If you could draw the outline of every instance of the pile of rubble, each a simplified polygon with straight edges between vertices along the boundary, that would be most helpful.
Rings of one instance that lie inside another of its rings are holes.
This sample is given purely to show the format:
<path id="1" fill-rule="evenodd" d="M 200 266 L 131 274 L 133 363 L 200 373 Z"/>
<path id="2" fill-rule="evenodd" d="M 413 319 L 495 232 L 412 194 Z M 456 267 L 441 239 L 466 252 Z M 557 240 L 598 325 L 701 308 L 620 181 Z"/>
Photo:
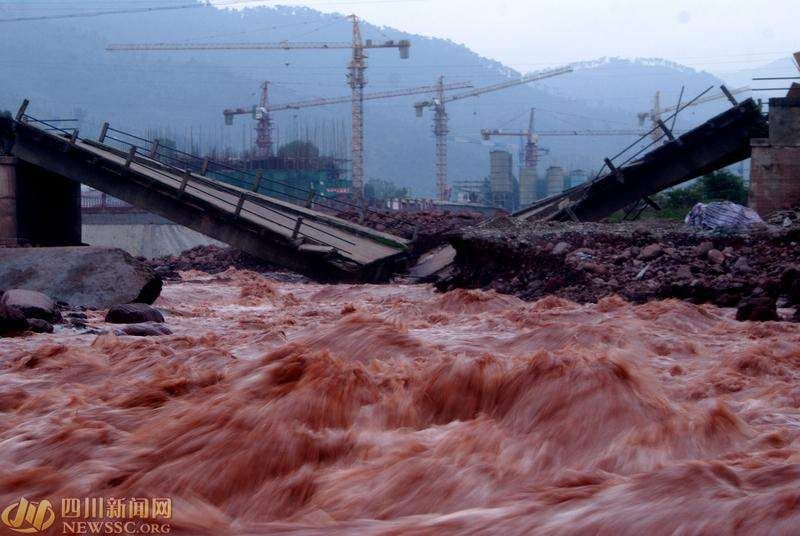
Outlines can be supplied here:
<path id="1" fill-rule="evenodd" d="M 792 210 L 783 210 L 774 213 L 768 217 L 767 222 L 772 225 L 787 227 L 800 223 L 800 207 Z"/>
<path id="2" fill-rule="evenodd" d="M 446 234 L 466 227 L 477 225 L 488 217 L 478 212 L 427 211 L 421 212 L 409 211 L 369 210 L 363 224 L 368 227 L 409 239 L 416 237 L 417 250 L 424 251 L 431 249 L 446 242 Z M 359 222 L 359 214 L 353 211 L 336 214 L 341 218 L 353 222 Z"/>
<path id="3" fill-rule="evenodd" d="M 180 279 L 179 271 L 196 270 L 214 274 L 224 271 L 231 267 L 261 272 L 277 270 L 275 266 L 235 248 L 206 245 L 195 247 L 185 251 L 178 255 L 172 255 L 154 259 L 140 259 L 150 266 L 156 274 L 167 280 L 176 280 Z"/>
<path id="4" fill-rule="evenodd" d="M 708 302 L 725 307 L 750 306 L 754 313 L 745 308 L 741 316 L 770 316 L 763 311 L 766 300 L 774 312 L 776 306 L 800 305 L 800 263 L 800 222 L 795 221 L 777 226 L 763 225 L 733 232 L 703 231 L 676 223 L 592 223 L 522 222 L 509 218 L 497 218 L 479 226 L 452 233 L 449 238 L 457 253 L 456 262 L 437 284 L 441 291 L 460 287 L 492 289 L 531 300 L 554 294 L 580 303 L 595 302 L 605 296 L 616 294 L 636 303 L 657 299 L 676 298 L 698 303 Z"/>

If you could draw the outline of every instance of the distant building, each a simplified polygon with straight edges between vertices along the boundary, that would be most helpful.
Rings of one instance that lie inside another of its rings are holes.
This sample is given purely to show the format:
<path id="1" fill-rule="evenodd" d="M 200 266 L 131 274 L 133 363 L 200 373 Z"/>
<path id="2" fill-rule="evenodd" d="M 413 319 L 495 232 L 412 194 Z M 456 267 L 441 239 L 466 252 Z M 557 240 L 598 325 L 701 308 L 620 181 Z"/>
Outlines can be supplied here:
<path id="1" fill-rule="evenodd" d="M 562 192 L 564 188 L 564 182 L 566 177 L 563 168 L 559 166 L 552 166 L 547 169 L 546 176 L 546 190 L 545 197 L 556 195 Z"/>
<path id="2" fill-rule="evenodd" d="M 585 170 L 579 169 L 575 169 L 569 173 L 568 177 L 568 181 L 565 181 L 565 189 L 581 185 L 588 181 L 589 175 Z"/>
<path id="3" fill-rule="evenodd" d="M 519 180 L 520 186 L 520 207 L 523 208 L 528 206 L 539 198 L 537 191 L 538 186 L 537 181 L 538 179 L 535 168 L 523 167 L 520 171 L 520 176 Z"/>
<path id="4" fill-rule="evenodd" d="M 258 192 L 297 204 L 304 205 L 307 201 L 307 191 L 312 190 L 324 197 L 347 198 L 351 194 L 351 181 L 345 177 L 335 158 L 316 154 L 304 155 L 289 155 L 234 159 L 227 162 L 235 168 L 209 172 L 210 177 L 233 185 L 250 189 L 256 172 L 261 172 L 263 177 L 259 184 Z"/>
<path id="5" fill-rule="evenodd" d="M 512 173 L 513 165 L 513 158 L 511 152 L 500 150 L 495 150 L 490 152 L 490 185 L 492 193 L 492 204 L 497 207 L 503 208 L 511 213 L 519 208 L 519 183 Z"/>

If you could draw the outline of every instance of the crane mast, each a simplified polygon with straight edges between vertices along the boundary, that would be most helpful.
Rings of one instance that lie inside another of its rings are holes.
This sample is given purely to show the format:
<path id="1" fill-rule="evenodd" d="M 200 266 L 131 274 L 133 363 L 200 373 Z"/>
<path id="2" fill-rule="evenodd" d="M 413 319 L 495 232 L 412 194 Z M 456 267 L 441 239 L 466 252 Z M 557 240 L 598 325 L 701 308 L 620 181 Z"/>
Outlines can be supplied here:
<path id="1" fill-rule="evenodd" d="M 529 125 L 527 130 L 524 157 L 525 166 L 531 168 L 536 172 L 538 166 L 539 154 L 538 139 L 535 135 L 535 109 L 531 108 L 529 119 Z"/>
<path id="2" fill-rule="evenodd" d="M 364 51 L 358 18 L 355 14 L 350 16 L 353 25 L 352 34 L 352 58 L 349 65 L 348 82 L 352 92 L 351 98 L 352 102 L 352 172 L 353 190 L 356 194 L 359 201 L 363 192 L 364 180 L 364 165 L 363 146 L 364 138 L 363 107 L 364 97 L 363 90 L 366 83 L 365 73 L 366 67 L 366 55 Z"/>
<path id="3" fill-rule="evenodd" d="M 433 131 L 435 136 L 436 170 L 436 183 L 438 198 L 441 202 L 447 200 L 450 196 L 447 183 L 447 136 L 449 132 L 448 123 L 448 116 L 444 104 L 444 89 L 443 76 L 440 76 L 438 82 L 438 89 L 434 106 L 434 127 Z"/>
<path id="4" fill-rule="evenodd" d="M 272 126 L 271 117 L 269 113 L 262 112 L 256 114 L 257 124 L 256 130 L 257 134 L 256 142 L 257 152 L 257 156 L 262 157 L 267 157 L 272 155 L 272 138 L 271 134 Z M 267 110 L 269 106 L 269 80 L 262 83 L 262 90 L 259 105 L 259 110 Z"/>
<path id="5" fill-rule="evenodd" d="M 449 190 L 447 184 L 448 167 L 447 162 L 447 136 L 449 132 L 446 103 L 469 98 L 523 84 L 572 72 L 572 67 L 564 67 L 530 74 L 518 79 L 504 82 L 472 90 L 461 94 L 445 96 L 443 91 L 438 91 L 434 99 L 418 102 L 414 104 L 417 117 L 421 117 L 425 108 L 431 107 L 434 111 L 434 125 L 433 130 L 436 142 L 436 187 L 439 201 L 447 201 L 449 197 Z M 439 86 L 443 86 L 443 77 L 439 78 Z"/>
<path id="6" fill-rule="evenodd" d="M 525 140 L 525 146 L 520 159 L 520 167 L 531 168 L 535 170 L 538 166 L 539 153 L 538 140 L 535 130 L 535 108 L 531 108 L 529 118 L 528 128 L 524 130 L 510 130 L 488 129 L 482 129 L 481 133 L 483 140 L 488 140 L 493 136 L 507 136 L 518 137 Z"/>

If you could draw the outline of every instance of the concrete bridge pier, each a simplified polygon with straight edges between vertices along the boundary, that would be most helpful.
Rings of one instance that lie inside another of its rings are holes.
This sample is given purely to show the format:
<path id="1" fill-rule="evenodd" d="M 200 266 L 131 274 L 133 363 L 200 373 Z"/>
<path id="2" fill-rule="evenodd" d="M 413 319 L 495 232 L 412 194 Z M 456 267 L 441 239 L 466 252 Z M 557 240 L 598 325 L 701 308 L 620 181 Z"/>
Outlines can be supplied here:
<path id="1" fill-rule="evenodd" d="M 16 189 L 16 158 L 9 156 L 0 155 L 0 246 L 12 246 L 18 244 L 17 208 Z"/>
<path id="2" fill-rule="evenodd" d="M 751 139 L 752 150 L 749 206 L 758 212 L 762 217 L 766 217 L 776 211 L 796 208 L 800 203 L 800 98 L 790 98 L 770 98 L 769 103 L 769 137 Z"/>
<path id="3" fill-rule="evenodd" d="M 40 246 L 73 246 L 82 244 L 81 228 L 80 184 L 39 167 L 8 156 L 0 156 L 0 245 L 9 245 L 26 244 Z"/>

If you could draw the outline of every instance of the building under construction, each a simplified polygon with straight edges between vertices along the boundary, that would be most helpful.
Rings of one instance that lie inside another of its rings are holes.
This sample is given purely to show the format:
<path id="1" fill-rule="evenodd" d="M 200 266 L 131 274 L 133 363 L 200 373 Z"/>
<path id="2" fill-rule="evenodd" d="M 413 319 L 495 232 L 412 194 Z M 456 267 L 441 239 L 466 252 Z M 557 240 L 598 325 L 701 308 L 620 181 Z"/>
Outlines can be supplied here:
<path id="1" fill-rule="evenodd" d="M 321 155 L 312 143 L 298 141 L 287 144 L 286 150 L 280 149 L 277 156 L 254 156 L 229 161 L 231 169 L 209 171 L 209 176 L 236 186 L 253 188 L 252 174 L 255 172 L 260 178 L 254 191 L 298 204 L 304 204 L 309 202 L 305 193 L 310 191 L 327 198 L 346 198 L 352 195 L 352 182 L 346 175 L 340 164 L 341 160 L 334 157 Z"/>
<path id="2" fill-rule="evenodd" d="M 490 166 L 490 186 L 492 194 L 492 205 L 506 210 L 512 212 L 519 208 L 520 188 L 519 182 L 513 173 L 513 158 L 510 152 L 502 150 L 495 150 L 490 153 L 491 168 Z"/>

